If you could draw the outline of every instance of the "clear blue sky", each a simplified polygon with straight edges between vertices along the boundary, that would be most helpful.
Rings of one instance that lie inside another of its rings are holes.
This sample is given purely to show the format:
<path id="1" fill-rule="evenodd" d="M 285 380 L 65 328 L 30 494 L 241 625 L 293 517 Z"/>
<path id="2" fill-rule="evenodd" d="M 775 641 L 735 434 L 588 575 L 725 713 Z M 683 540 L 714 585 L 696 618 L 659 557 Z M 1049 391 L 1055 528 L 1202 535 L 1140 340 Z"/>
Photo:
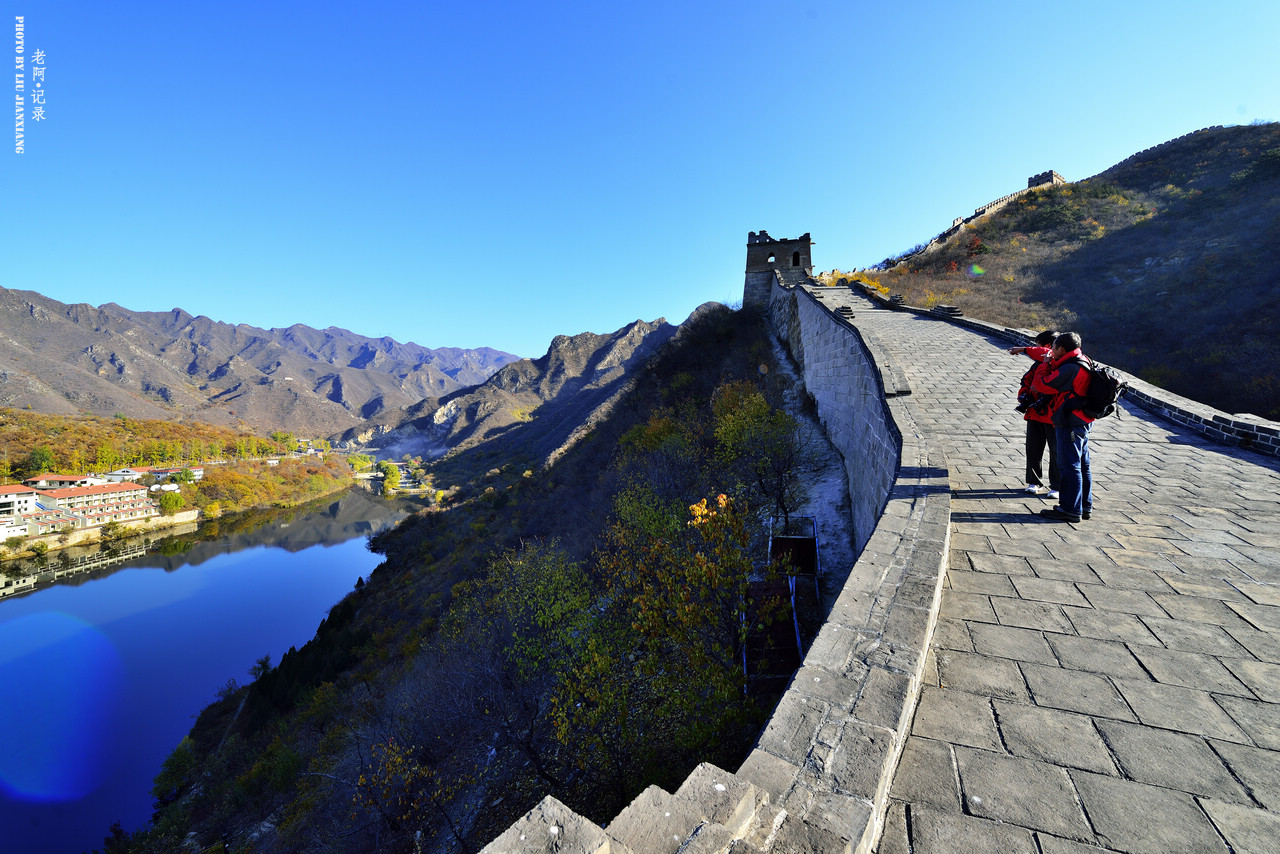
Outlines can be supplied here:
<path id="1" fill-rule="evenodd" d="M 329 326 L 431 346 L 494 347 L 526 356 L 542 355 L 553 335 L 612 331 L 637 318 L 679 321 L 704 300 L 740 300 L 747 231 L 763 229 L 780 238 L 812 232 L 818 269 L 863 267 L 930 238 L 978 205 L 1024 186 L 1028 175 L 1054 168 L 1072 181 L 1093 175 L 1137 151 L 1203 126 L 1280 119 L 1280 2 L 871 3 L 867 2 L 489 2 L 75 2 L 0 0 L 6 14 L 3 41 L 13 47 L 15 14 L 24 16 L 27 98 L 25 154 L 0 149 L 2 286 L 34 290 L 64 302 L 117 303 L 136 310 L 182 309 L 223 321 L 266 327 Z M 45 51 L 45 120 L 31 121 L 32 57 Z"/>

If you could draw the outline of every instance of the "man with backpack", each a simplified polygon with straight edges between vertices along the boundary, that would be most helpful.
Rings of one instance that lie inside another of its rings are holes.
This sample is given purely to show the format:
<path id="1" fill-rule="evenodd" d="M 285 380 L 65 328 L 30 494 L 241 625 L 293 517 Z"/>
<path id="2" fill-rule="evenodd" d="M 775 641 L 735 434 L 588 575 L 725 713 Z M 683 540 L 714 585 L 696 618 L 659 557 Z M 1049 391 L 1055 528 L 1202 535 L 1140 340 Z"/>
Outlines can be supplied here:
<path id="1" fill-rule="evenodd" d="M 1039 511 L 1043 517 L 1057 521 L 1079 522 L 1090 518 L 1092 509 L 1092 489 L 1089 441 L 1090 427 L 1096 415 L 1086 415 L 1085 410 L 1092 374 L 1092 363 L 1082 354 L 1080 335 L 1067 331 L 1054 340 L 1047 372 L 1033 376 L 1031 388 L 1034 393 L 1052 395 L 1050 408 L 1056 443 L 1060 493 L 1058 506 Z"/>

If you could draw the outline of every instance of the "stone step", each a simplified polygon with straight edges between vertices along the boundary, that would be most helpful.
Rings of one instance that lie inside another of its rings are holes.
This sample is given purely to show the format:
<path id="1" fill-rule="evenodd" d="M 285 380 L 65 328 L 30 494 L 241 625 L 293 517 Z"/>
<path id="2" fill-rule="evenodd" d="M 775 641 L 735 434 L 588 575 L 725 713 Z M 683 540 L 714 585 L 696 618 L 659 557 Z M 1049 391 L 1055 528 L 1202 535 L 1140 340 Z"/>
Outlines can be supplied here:
<path id="1" fill-rule="evenodd" d="M 649 786 L 618 814 L 608 826 L 608 834 L 636 851 L 645 854 L 675 854 L 703 822 L 698 810 L 687 804 L 677 803 L 674 797 L 657 786 Z"/>
<path id="2" fill-rule="evenodd" d="M 505 854 L 509 852 L 559 854 L 633 854 L 632 849 L 613 838 L 603 829 L 578 814 L 551 796 L 547 796 L 538 804 L 482 850 L 482 854 Z"/>
<path id="3" fill-rule="evenodd" d="M 699 825 L 685 842 L 678 850 L 680 854 L 726 854 L 735 842 L 735 838 L 725 827 L 712 823 L 704 823 Z"/>
<path id="4" fill-rule="evenodd" d="M 763 854 L 772 850 L 772 846 L 780 828 L 788 818 L 787 810 L 765 802 L 759 809 L 750 824 L 729 849 L 730 854 Z"/>
<path id="5" fill-rule="evenodd" d="M 761 808 L 769 803 L 768 793 L 734 774 L 707 763 L 702 763 L 693 770 L 674 795 L 676 802 L 683 805 L 687 804 L 702 820 L 722 826 L 735 838 L 742 836 L 752 824 Z"/>
<path id="6" fill-rule="evenodd" d="M 694 769 L 673 795 L 655 786 L 649 787 L 609 824 L 608 834 L 638 852 L 645 854 L 723 854 L 732 850 L 745 853 L 751 850 L 736 843 L 758 824 L 760 811 L 768 806 L 768 794 L 763 790 L 729 772 L 704 762 Z"/>

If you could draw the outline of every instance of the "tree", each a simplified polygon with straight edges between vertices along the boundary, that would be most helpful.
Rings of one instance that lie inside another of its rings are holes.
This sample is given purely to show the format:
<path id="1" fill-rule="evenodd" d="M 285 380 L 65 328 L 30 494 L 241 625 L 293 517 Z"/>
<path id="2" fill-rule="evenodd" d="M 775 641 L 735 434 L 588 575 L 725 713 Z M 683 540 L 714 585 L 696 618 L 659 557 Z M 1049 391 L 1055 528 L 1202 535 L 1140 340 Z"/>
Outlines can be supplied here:
<path id="1" fill-rule="evenodd" d="M 552 713 L 559 739 L 585 760 L 608 767 L 622 789 L 682 760 L 673 757 L 710 752 L 756 718 L 758 710 L 746 695 L 741 653 L 748 629 L 751 536 L 746 517 L 725 494 L 690 506 L 686 518 L 674 517 L 654 494 L 631 489 L 616 505 L 617 519 L 608 532 L 607 545 L 597 559 L 606 590 L 600 600 L 603 611 L 577 649 L 582 651 L 567 669 L 555 696 Z M 766 622 L 777 616 L 766 608 L 760 618 Z M 661 738 L 654 737 L 660 721 Z"/>
<path id="2" fill-rule="evenodd" d="M 51 449 L 46 446 L 37 446 L 30 452 L 23 465 L 23 469 L 28 477 L 53 470 L 56 464 L 55 457 Z"/>
<path id="3" fill-rule="evenodd" d="M 437 815 L 444 820 L 455 840 L 464 852 L 471 852 L 463 833 L 454 822 L 446 808 L 461 786 L 444 782 L 442 776 L 423 759 L 423 752 L 412 745 L 404 745 L 391 738 L 373 743 L 371 751 L 371 762 L 358 778 L 352 803 L 358 808 L 378 818 L 392 832 L 422 827 L 432 815 Z"/>
<path id="4" fill-rule="evenodd" d="M 172 475 L 172 480 L 177 483 L 184 484 L 188 484 L 194 482 L 195 479 L 194 474 L 190 468 L 185 468 L 180 471 Z"/>
<path id="5" fill-rule="evenodd" d="M 400 472 L 398 467 L 394 464 L 388 461 L 382 461 L 378 467 L 384 478 L 384 489 L 393 489 L 399 486 L 400 480 Z"/>
<path id="6" fill-rule="evenodd" d="M 266 654 L 256 660 L 254 665 L 249 670 L 249 675 L 256 681 L 272 671 L 270 654 Z"/>
<path id="7" fill-rule="evenodd" d="M 10 536 L 5 539 L 3 544 L 6 549 L 12 552 L 17 552 L 22 549 L 25 539 L 23 536 Z"/>
<path id="8" fill-rule="evenodd" d="M 468 679 L 453 679 L 453 683 L 469 682 L 469 692 L 451 695 L 447 704 L 458 714 L 497 729 L 505 746 L 516 749 L 546 782 L 559 786 L 559 780 L 547 757 L 548 740 L 553 736 L 545 716 L 551 696 L 547 677 L 563 672 L 579 655 L 579 648 L 591 622 L 592 585 L 582 564 L 572 561 L 555 541 L 548 543 L 530 543 L 517 550 L 509 549 L 491 559 L 484 577 L 458 584 L 454 589 L 455 599 L 442 625 L 442 654 L 439 660 L 467 662 Z"/>
<path id="9" fill-rule="evenodd" d="M 186 504 L 185 500 L 181 494 L 177 492 L 163 492 L 158 500 L 158 504 L 161 515 L 166 516 L 172 516 L 183 508 Z"/>
<path id="10" fill-rule="evenodd" d="M 786 521 L 803 500 L 803 490 L 799 475 L 806 456 L 804 446 L 799 438 L 797 421 L 788 414 L 771 406 L 760 391 L 751 382 L 739 381 L 718 388 L 712 400 L 717 465 L 732 481 L 731 488 L 749 501 L 757 499 L 770 505 L 773 513 Z"/>
<path id="11" fill-rule="evenodd" d="M 96 449 L 96 466 L 103 472 L 108 472 L 116 469 L 120 461 L 120 456 L 110 445 L 102 444 Z"/>
<path id="12" fill-rule="evenodd" d="M 623 517 L 609 531 L 609 549 L 601 558 L 602 570 L 613 598 L 629 603 L 631 624 L 641 644 L 640 670 L 652 678 L 660 697 L 659 714 L 684 721 L 676 739 L 688 748 L 714 738 L 716 733 L 745 719 L 744 693 L 745 677 L 741 665 L 741 650 L 747 634 L 748 593 L 752 564 L 749 554 L 751 537 L 746 516 L 738 511 L 730 498 L 722 494 L 709 504 L 706 498 L 689 507 L 689 521 L 675 536 L 652 538 L 646 532 L 646 526 Z"/>
<path id="13" fill-rule="evenodd" d="M 158 808 L 175 800 L 186 785 L 197 768 L 194 746 L 189 735 L 184 737 L 164 761 L 160 772 L 154 779 L 151 793 Z"/>

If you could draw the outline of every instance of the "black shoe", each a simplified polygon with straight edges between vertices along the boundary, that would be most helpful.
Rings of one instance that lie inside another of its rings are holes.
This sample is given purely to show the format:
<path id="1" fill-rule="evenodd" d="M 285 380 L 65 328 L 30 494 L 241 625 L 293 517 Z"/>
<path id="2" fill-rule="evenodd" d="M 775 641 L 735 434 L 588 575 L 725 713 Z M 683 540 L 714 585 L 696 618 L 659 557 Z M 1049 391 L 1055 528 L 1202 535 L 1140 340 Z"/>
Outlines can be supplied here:
<path id="1" fill-rule="evenodd" d="M 1081 519 L 1084 520 L 1089 520 L 1091 517 L 1091 510 L 1086 510 L 1082 512 Z"/>
<path id="2" fill-rule="evenodd" d="M 1048 519 L 1058 521 L 1065 521 L 1075 523 L 1080 522 L 1082 517 L 1067 513 L 1057 506 L 1051 508 L 1041 509 L 1040 515 Z"/>

